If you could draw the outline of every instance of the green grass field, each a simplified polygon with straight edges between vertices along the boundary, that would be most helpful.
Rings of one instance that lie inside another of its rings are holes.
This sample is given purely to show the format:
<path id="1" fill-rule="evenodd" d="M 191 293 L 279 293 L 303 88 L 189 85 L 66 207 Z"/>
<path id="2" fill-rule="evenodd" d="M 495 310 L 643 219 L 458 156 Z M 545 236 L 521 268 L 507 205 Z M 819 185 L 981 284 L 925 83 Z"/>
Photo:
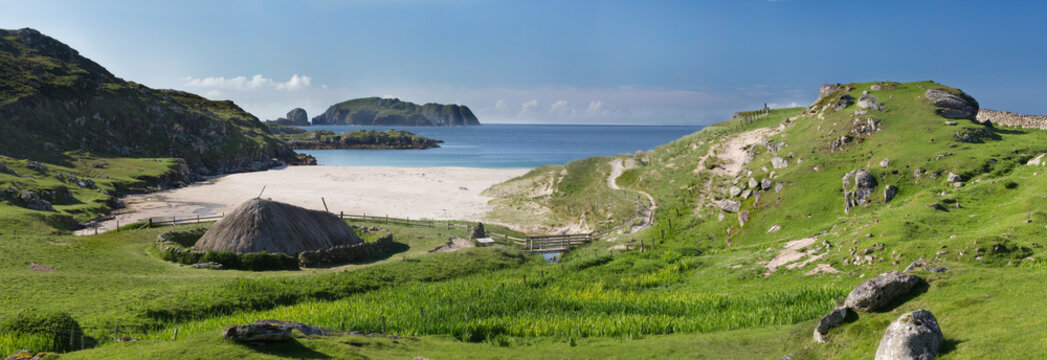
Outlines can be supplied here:
<path id="1" fill-rule="evenodd" d="M 258 272 L 197 270 L 158 259 L 152 246 L 157 235 L 171 228 L 131 230 L 84 237 L 21 232 L 0 237 L 0 326 L 36 314 L 67 313 L 86 335 L 90 349 L 60 354 L 61 358 L 414 358 L 651 358 L 768 359 L 793 353 L 793 359 L 866 359 L 872 356 L 887 325 L 904 312 L 926 308 L 935 314 L 946 337 L 941 359 L 1041 358 L 1047 351 L 1043 298 L 1047 295 L 1047 256 L 1042 245 L 1047 231 L 1047 167 L 1025 166 L 1027 159 L 1047 151 L 1047 131 L 986 127 L 963 119 L 949 127 L 922 94 L 939 84 L 921 82 L 882 84 L 885 89 L 873 92 L 888 109 L 867 114 L 880 121 L 880 129 L 832 152 L 832 140 L 854 129 L 853 108 L 799 117 L 805 109 L 779 109 L 752 120 L 731 119 L 646 153 L 593 158 L 560 166 L 546 166 L 487 191 L 499 197 L 493 217 L 530 226 L 561 226 L 581 222 L 593 227 L 626 219 L 634 210 L 638 192 L 650 193 L 658 204 L 654 226 L 635 234 L 613 234 L 566 254 L 558 265 L 519 251 L 508 244 L 446 253 L 427 251 L 466 231 L 375 223 L 358 223 L 390 229 L 404 250 L 365 262 L 327 269 Z M 786 142 L 778 156 L 793 152 L 787 168 L 772 169 L 769 152 L 758 144 L 745 172 L 783 184 L 781 192 L 766 191 L 758 203 L 748 198 L 741 206 L 751 217 L 743 227 L 732 213 L 719 220 L 719 210 L 711 205 L 735 179 L 710 171 L 723 163 L 707 154 L 723 140 L 754 129 L 776 127 L 794 119 L 770 140 Z M 889 270 L 900 270 L 918 258 L 949 269 L 944 274 L 916 270 L 930 285 L 884 313 L 860 314 L 858 320 L 830 331 L 830 344 L 817 344 L 810 338 L 815 322 L 861 281 Z M 376 334 L 384 330 L 392 335 L 418 337 L 418 341 L 374 336 L 299 337 L 290 342 L 258 349 L 220 339 L 223 327 L 269 318 Z M 878 179 L 871 203 L 845 214 L 841 182 L 844 172 L 865 168 Z M 0 352 L 68 350 L 53 334 L 6 332 L 0 334 Z M 763 264 L 777 256 L 786 242 L 813 236 L 818 258 L 769 272 Z M 607 187 L 611 160 L 630 160 L 640 165 L 617 178 L 624 191 Z M 942 177 L 912 176 L 915 169 L 963 175 L 964 186 L 953 187 Z M 967 128 L 991 132 L 981 143 L 961 143 L 954 134 Z M 121 335 L 143 339 L 134 343 L 114 343 L 113 329 L 119 325 Z M 887 204 L 881 195 L 888 184 L 900 188 L 897 197 Z M 840 272 L 808 274 L 820 264 Z M 852 85 L 855 98 L 874 83 Z M 32 270 L 32 263 L 53 268 L 54 272 Z M 852 261 L 872 249 L 869 261 Z"/>

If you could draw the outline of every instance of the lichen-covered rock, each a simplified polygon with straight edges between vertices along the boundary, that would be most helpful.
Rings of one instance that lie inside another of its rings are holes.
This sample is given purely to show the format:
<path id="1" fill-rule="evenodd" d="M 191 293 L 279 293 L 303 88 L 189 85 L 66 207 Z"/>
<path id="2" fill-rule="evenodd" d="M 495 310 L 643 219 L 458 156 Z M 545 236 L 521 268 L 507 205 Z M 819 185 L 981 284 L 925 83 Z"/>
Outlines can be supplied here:
<path id="1" fill-rule="evenodd" d="M 947 176 L 947 181 L 950 183 L 958 182 L 963 181 L 963 177 L 959 175 L 951 172 L 949 172 Z"/>
<path id="2" fill-rule="evenodd" d="M 19 197 L 28 209 L 40 211 L 55 211 L 51 203 L 41 198 L 40 195 L 34 192 L 22 191 Z"/>
<path id="3" fill-rule="evenodd" d="M 828 314 L 822 317 L 813 332 L 813 336 L 814 340 L 820 343 L 828 343 L 826 336 L 829 330 L 840 326 L 845 320 L 849 312 L 849 308 L 845 306 L 838 306 Z"/>
<path id="4" fill-rule="evenodd" d="M 875 360 L 931 360 L 935 359 L 944 340 L 943 334 L 936 319 L 931 312 L 921 309 L 903 315 L 894 321 L 887 329 L 876 352 Z"/>
<path id="5" fill-rule="evenodd" d="M 907 293 L 924 280 L 916 276 L 892 270 L 863 282 L 850 292 L 845 301 L 845 305 L 853 309 L 865 312 L 871 312 L 881 310 L 893 300 L 899 296 Z"/>
<path id="6" fill-rule="evenodd" d="M 749 218 L 749 212 L 747 211 L 743 211 L 739 213 L 738 214 L 738 218 L 740 226 L 743 226 L 748 222 Z"/>
<path id="7" fill-rule="evenodd" d="M 845 203 L 845 212 L 849 213 L 852 208 L 856 206 L 867 204 L 870 200 L 873 190 L 876 185 L 876 179 L 868 171 L 864 169 L 853 170 L 844 175 L 842 181 Z"/>
<path id="8" fill-rule="evenodd" d="M 930 89 L 925 92 L 925 97 L 933 102 L 934 105 L 943 109 L 936 110 L 939 115 L 949 119 L 968 119 L 975 120 L 979 110 L 979 105 L 976 100 L 965 93 L 953 94 L 943 90 L 937 89 Z"/>

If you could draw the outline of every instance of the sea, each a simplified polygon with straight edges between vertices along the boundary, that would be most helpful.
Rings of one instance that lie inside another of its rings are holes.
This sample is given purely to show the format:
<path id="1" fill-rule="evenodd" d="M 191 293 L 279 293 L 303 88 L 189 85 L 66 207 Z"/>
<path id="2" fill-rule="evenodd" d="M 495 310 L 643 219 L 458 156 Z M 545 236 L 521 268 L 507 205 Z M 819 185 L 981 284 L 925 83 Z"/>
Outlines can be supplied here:
<path id="1" fill-rule="evenodd" d="M 549 164 L 561 164 L 594 156 L 606 156 L 650 150 L 701 129 L 701 126 L 629 126 L 607 125 L 485 124 L 480 126 L 456 127 L 395 127 L 426 137 L 444 141 L 439 148 L 420 150 L 295 150 L 316 157 L 319 165 L 336 166 L 448 167 L 487 168 L 533 168 Z M 328 130 L 341 133 L 362 129 L 383 131 L 392 128 L 387 126 L 312 126 L 303 128 L 310 130 Z"/>

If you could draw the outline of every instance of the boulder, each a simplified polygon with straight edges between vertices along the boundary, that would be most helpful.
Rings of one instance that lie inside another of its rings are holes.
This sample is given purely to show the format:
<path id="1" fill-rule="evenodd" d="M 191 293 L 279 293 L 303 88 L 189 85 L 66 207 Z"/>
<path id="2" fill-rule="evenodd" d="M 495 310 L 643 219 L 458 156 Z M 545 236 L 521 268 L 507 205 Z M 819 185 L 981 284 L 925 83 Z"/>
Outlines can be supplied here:
<path id="1" fill-rule="evenodd" d="M 736 186 L 731 186 L 728 191 L 730 197 L 736 197 L 741 194 L 741 192 L 742 190 Z"/>
<path id="2" fill-rule="evenodd" d="M 771 226 L 767 232 L 768 234 L 773 233 L 774 233 L 780 230 L 781 228 L 779 224 L 775 224 Z"/>
<path id="3" fill-rule="evenodd" d="M 896 196 L 898 189 L 896 186 L 892 185 L 887 185 L 884 190 L 884 198 L 885 202 L 889 202 Z"/>
<path id="4" fill-rule="evenodd" d="M 763 191 L 767 191 L 770 190 L 773 184 L 771 180 L 767 179 L 764 179 L 760 181 L 760 186 Z"/>
<path id="5" fill-rule="evenodd" d="M 947 181 L 950 183 L 959 182 L 963 181 L 962 177 L 960 175 L 950 172 L 949 172 L 947 176 Z"/>
<path id="6" fill-rule="evenodd" d="M 867 93 L 863 93 L 860 97 L 857 104 L 859 108 L 869 110 L 885 110 L 885 105 L 878 103 L 878 97 L 872 96 Z"/>
<path id="7" fill-rule="evenodd" d="M 477 224 L 473 227 L 471 235 L 471 239 L 475 239 L 487 237 L 487 235 L 483 224 L 479 222 L 477 222 Z"/>
<path id="8" fill-rule="evenodd" d="M 875 360 L 931 360 L 936 358 L 940 348 L 944 342 L 944 336 L 935 317 L 927 310 L 920 309 L 903 315 L 890 324 L 881 340 L 875 356 Z"/>
<path id="9" fill-rule="evenodd" d="M 925 92 L 925 97 L 932 101 L 933 105 L 940 108 L 936 111 L 939 115 L 949 119 L 966 119 L 975 120 L 980 106 L 974 98 L 962 92 L 959 94 L 953 94 L 943 90 L 937 89 L 930 89 Z"/>
<path id="10" fill-rule="evenodd" d="M 22 191 L 19 197 L 25 204 L 25 207 L 31 210 L 44 211 L 55 211 L 51 203 L 41 198 L 40 195 L 34 192 Z"/>
<path id="11" fill-rule="evenodd" d="M 781 157 L 776 156 L 771 159 L 772 166 L 776 169 L 784 168 L 788 166 L 788 161 Z"/>
<path id="12" fill-rule="evenodd" d="M 838 111 L 846 108 L 855 103 L 855 99 L 848 94 L 844 94 L 834 105 L 834 109 Z"/>
<path id="13" fill-rule="evenodd" d="M 887 157 L 880 162 L 880 166 L 885 168 L 889 166 L 890 162 L 890 161 Z"/>
<path id="14" fill-rule="evenodd" d="M 720 201 L 719 206 L 721 210 L 728 212 L 734 213 L 739 211 L 741 203 L 738 201 L 728 199 L 724 199 Z"/>
<path id="15" fill-rule="evenodd" d="M 822 317 L 813 332 L 813 336 L 814 340 L 820 343 L 828 343 L 827 335 L 829 330 L 840 326 L 845 320 L 850 310 L 845 306 L 838 306 L 828 314 Z"/>
<path id="16" fill-rule="evenodd" d="M 747 211 L 743 211 L 739 213 L 738 214 L 738 219 L 741 227 L 742 226 L 743 226 L 748 222 L 749 218 L 749 212 Z"/>
<path id="17" fill-rule="evenodd" d="M 848 213 L 853 207 L 865 204 L 869 202 L 876 183 L 875 177 L 865 169 L 851 170 L 843 176 L 842 182 L 845 200 L 845 212 Z"/>
<path id="18" fill-rule="evenodd" d="M 753 191 L 750 189 L 743 191 L 741 195 L 741 196 L 743 199 L 747 199 L 752 195 Z"/>
<path id="19" fill-rule="evenodd" d="M 916 276 L 892 270 L 861 283 L 848 295 L 845 301 L 846 306 L 859 311 L 870 312 L 881 310 L 893 300 L 902 295 L 906 294 L 923 281 L 922 279 Z"/>
<path id="20" fill-rule="evenodd" d="M 754 189 L 757 187 L 758 183 L 754 178 L 750 178 L 747 184 L 750 189 Z"/>
<path id="21" fill-rule="evenodd" d="M 783 184 L 781 183 L 777 183 L 775 186 L 775 192 L 781 192 L 782 188 L 783 188 Z"/>
<path id="22" fill-rule="evenodd" d="M 1026 165 L 1031 166 L 1036 166 L 1047 165 L 1047 160 L 1044 160 L 1044 158 L 1047 154 L 1040 154 L 1035 157 L 1034 158 L 1029 160 Z M 2 171 L 3 169 L 2 164 L 0 164 L 0 172 L 4 172 Z"/>
<path id="23" fill-rule="evenodd" d="M 324 328 L 291 321 L 269 320 L 259 320 L 253 324 L 264 324 L 289 327 L 292 330 L 296 330 L 308 336 L 330 336 L 339 334 L 343 334 L 343 332 L 331 329 Z"/>
<path id="24" fill-rule="evenodd" d="M 872 91 L 877 91 L 881 90 L 881 86 L 879 84 L 875 84 L 870 87 L 871 92 Z"/>
<path id="25" fill-rule="evenodd" d="M 243 343 L 266 343 L 286 341 L 292 339 L 291 335 L 292 327 L 283 324 L 275 323 L 268 323 L 263 320 L 252 324 L 242 325 L 234 325 L 226 328 L 223 333 L 223 338 Z"/>

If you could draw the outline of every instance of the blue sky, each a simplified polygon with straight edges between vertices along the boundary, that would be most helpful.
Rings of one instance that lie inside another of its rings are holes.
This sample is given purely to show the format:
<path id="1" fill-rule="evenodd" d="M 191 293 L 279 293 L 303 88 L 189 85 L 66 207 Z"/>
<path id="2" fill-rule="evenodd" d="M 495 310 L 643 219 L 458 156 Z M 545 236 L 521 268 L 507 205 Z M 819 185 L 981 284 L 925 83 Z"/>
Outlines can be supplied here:
<path id="1" fill-rule="evenodd" d="M 810 104 L 822 83 L 843 82 L 932 80 L 969 91 L 987 108 L 1038 114 L 1047 113 L 1042 88 L 1047 76 L 1047 2 L 904 1 L 864 2 L 836 1 L 537 1 L 421 0 L 309 1 L 82 1 L 0 1 L 0 28 L 33 27 L 70 45 L 119 76 L 156 88 L 172 88 L 194 92 L 216 99 L 231 99 L 264 120 L 276 118 L 294 107 L 304 107 L 313 117 L 335 102 L 363 96 L 390 96 L 420 103 L 435 102 L 468 104 L 483 122 L 661 124 L 707 124 L 723 120 L 733 112 L 769 104 L 779 107 Z"/>

